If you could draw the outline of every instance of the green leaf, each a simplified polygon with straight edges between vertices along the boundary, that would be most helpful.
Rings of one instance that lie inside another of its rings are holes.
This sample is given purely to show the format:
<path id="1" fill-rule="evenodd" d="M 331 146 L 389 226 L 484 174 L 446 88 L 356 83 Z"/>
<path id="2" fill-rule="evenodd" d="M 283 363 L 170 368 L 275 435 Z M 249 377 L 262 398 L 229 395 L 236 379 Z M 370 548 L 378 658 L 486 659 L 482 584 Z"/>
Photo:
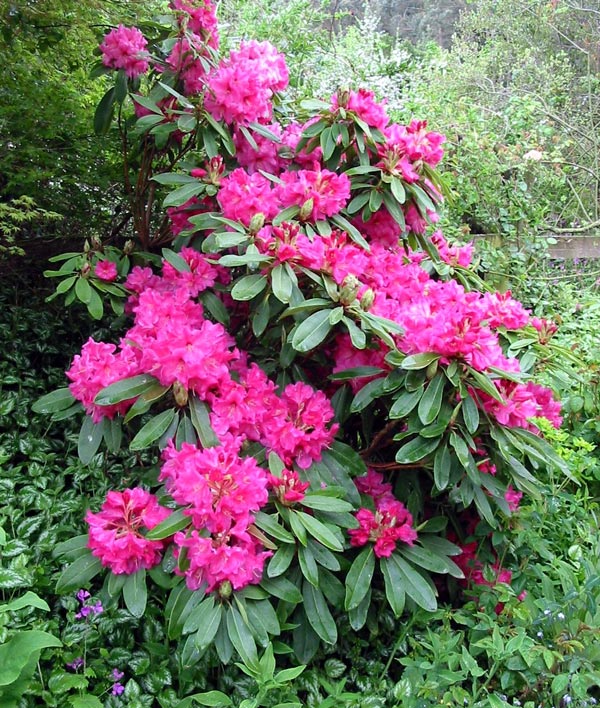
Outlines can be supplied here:
<path id="1" fill-rule="evenodd" d="M 416 545 L 411 546 L 402 544 L 398 551 L 402 556 L 415 565 L 431 572 L 443 574 L 448 573 L 448 563 L 446 558 L 437 554 L 426 548 Z"/>
<path id="2" fill-rule="evenodd" d="M 203 639 L 205 647 L 211 642 L 218 628 L 220 620 L 221 604 L 216 604 L 214 595 L 209 595 L 196 604 L 192 604 L 189 612 L 185 612 L 186 615 L 182 630 L 183 634 L 188 634 L 196 632 L 201 629 L 203 633 Z M 210 627 L 212 632 L 212 636 L 206 636 L 204 633 L 205 627 Z M 218 614 L 218 622 L 214 616 Z M 193 594 L 190 599 L 196 599 Z M 181 624 L 180 620 L 177 624 Z"/>
<path id="3" fill-rule="evenodd" d="M 76 401 L 71 393 L 69 388 L 61 388 L 45 395 L 38 399 L 32 406 L 32 410 L 37 413 L 46 414 L 51 414 L 55 412 L 68 409 Z"/>
<path id="4" fill-rule="evenodd" d="M 111 87 L 104 95 L 100 101 L 96 109 L 93 122 L 94 130 L 97 135 L 105 135 L 109 130 L 114 111 L 115 97 L 115 88 Z"/>
<path id="5" fill-rule="evenodd" d="M 145 537 L 150 540 L 162 540 L 171 536 L 187 527 L 191 521 L 191 517 L 185 514 L 185 509 L 177 509 L 162 521 L 146 533 Z"/>
<path id="6" fill-rule="evenodd" d="M 416 406 L 420 400 L 423 394 L 423 389 L 420 388 L 414 391 L 404 391 L 395 399 L 390 409 L 388 416 L 391 419 L 398 419 L 405 418 Z"/>
<path id="7" fill-rule="evenodd" d="M 303 575 L 310 583 L 316 587 L 319 585 L 319 569 L 317 565 L 316 560 L 311 548 L 300 546 L 298 548 L 298 561 Z"/>
<path id="8" fill-rule="evenodd" d="M 82 276 L 76 281 L 75 288 L 75 294 L 78 299 L 83 303 L 87 305 L 90 301 L 91 295 L 91 287 L 88 279 Z"/>
<path id="9" fill-rule="evenodd" d="M 428 425 L 436 419 L 439 413 L 441 406 L 445 383 L 445 378 L 442 372 L 438 372 L 434 378 L 428 384 L 418 404 L 418 414 L 421 421 L 424 425 Z"/>
<path id="10" fill-rule="evenodd" d="M 310 583 L 305 581 L 303 585 L 302 596 L 303 594 L 306 615 L 310 624 L 318 636 L 325 642 L 329 644 L 335 644 L 338 636 L 336 625 L 324 596 L 321 591 Z"/>
<path id="11" fill-rule="evenodd" d="M 363 410 L 379 397 L 386 393 L 385 388 L 385 379 L 378 378 L 367 383 L 357 392 L 352 401 L 350 408 L 350 412 L 359 412 Z"/>
<path id="12" fill-rule="evenodd" d="M 289 544 L 282 544 L 269 561 L 267 568 L 267 577 L 272 578 L 282 575 L 289 567 L 294 557 L 296 548 L 295 545 Z"/>
<path id="13" fill-rule="evenodd" d="M 452 458 L 449 450 L 447 444 L 445 444 L 439 447 L 434 458 L 434 481 L 435 485 L 438 490 L 443 490 L 448 486 L 450 475 L 452 462 Z"/>
<path id="14" fill-rule="evenodd" d="M 278 300 L 283 303 L 288 304 L 290 301 L 293 289 L 293 282 L 283 264 L 279 264 L 271 271 L 271 285 L 273 293 Z"/>
<path id="15" fill-rule="evenodd" d="M 78 455 L 81 461 L 84 465 L 88 465 L 91 461 L 98 450 L 102 441 L 103 436 L 104 422 L 95 424 L 90 416 L 86 416 L 82 425 L 78 438 Z"/>
<path id="16" fill-rule="evenodd" d="M 356 557 L 346 577 L 346 589 L 345 602 L 344 606 L 346 611 L 356 608 L 363 600 L 370 588 L 375 566 L 375 559 L 372 545 L 368 546 Z"/>
<path id="17" fill-rule="evenodd" d="M 416 604 L 428 611 L 435 611 L 437 608 L 437 601 L 434 593 L 430 585 L 424 577 L 402 558 L 398 554 L 394 553 L 389 558 L 390 564 L 395 566 L 399 577 L 402 579 L 402 585 L 406 594 L 414 600 Z"/>
<path id="18" fill-rule="evenodd" d="M 90 553 L 79 557 L 63 571 L 56 585 L 56 592 L 60 594 L 83 587 L 102 570 L 101 560 Z"/>
<path id="19" fill-rule="evenodd" d="M 163 207 L 177 207 L 182 205 L 193 197 L 197 196 L 203 192 L 206 187 L 198 181 L 195 182 L 183 185 L 167 195 L 163 202 Z"/>
<path id="20" fill-rule="evenodd" d="M 277 518 L 273 515 L 269 515 L 264 512 L 258 512 L 255 516 L 255 525 L 276 539 L 289 544 L 294 544 L 295 540 L 293 535 L 277 522 Z"/>
<path id="21" fill-rule="evenodd" d="M 329 317 L 331 310 L 327 309 L 316 312 L 307 317 L 294 331 L 290 343 L 295 350 L 301 352 L 307 352 L 318 346 L 327 336 L 332 327 Z"/>
<path id="22" fill-rule="evenodd" d="M 162 248 L 162 255 L 165 261 L 167 261 L 176 271 L 181 272 L 191 272 L 191 268 L 187 262 L 182 256 L 175 252 L 167 248 Z"/>
<path id="23" fill-rule="evenodd" d="M 51 556 L 55 558 L 63 556 L 69 559 L 73 559 L 88 552 L 88 548 L 89 537 L 87 533 L 69 539 L 54 546 Z"/>
<path id="24" fill-rule="evenodd" d="M 69 703 L 71 704 L 72 708 L 103 708 L 104 704 L 95 696 L 90 694 L 83 694 L 85 695 L 73 696 L 68 696 Z"/>
<path id="25" fill-rule="evenodd" d="M 0 612 L 11 611 L 16 611 L 28 607 L 32 607 L 46 611 L 50 611 L 50 608 L 46 602 L 35 593 L 31 591 L 27 591 L 24 595 L 6 604 L 0 605 Z"/>
<path id="26" fill-rule="evenodd" d="M 406 370 L 418 370 L 427 368 L 432 362 L 440 359 L 440 354 L 430 352 L 428 353 L 421 353 L 405 357 L 401 364 L 401 367 Z"/>
<path id="27" fill-rule="evenodd" d="M 311 535 L 326 547 L 339 552 L 343 551 L 343 541 L 336 535 L 332 529 L 325 524 L 314 517 L 304 513 L 306 512 L 290 510 L 290 515 L 295 514 L 302 524 Z"/>
<path id="28" fill-rule="evenodd" d="M 502 396 L 490 378 L 484 374 L 476 370 L 467 365 L 467 369 L 471 377 L 475 380 L 475 387 L 486 393 L 500 403 L 504 404 L 505 402 Z"/>
<path id="29" fill-rule="evenodd" d="M 394 176 L 390 184 L 391 190 L 394 197 L 400 204 L 404 204 L 406 200 L 406 192 L 403 184 L 400 178 Z"/>
<path id="30" fill-rule="evenodd" d="M 143 374 L 123 379 L 106 387 L 99 392 L 94 399 L 94 403 L 98 405 L 113 405 L 123 401 L 129 400 L 134 398 L 149 391 L 160 384 L 155 378 L 147 374 Z"/>
<path id="31" fill-rule="evenodd" d="M 275 578 L 263 578 L 261 581 L 260 586 L 271 595 L 293 604 L 297 604 L 302 602 L 302 596 L 298 587 L 289 580 L 283 577 L 279 577 Z"/>
<path id="32" fill-rule="evenodd" d="M 385 371 L 379 367 L 367 366 L 358 366 L 329 375 L 329 380 L 339 380 L 343 381 L 348 380 L 352 380 L 357 378 L 374 376 L 382 373 Z"/>
<path id="33" fill-rule="evenodd" d="M 391 557 L 381 558 L 380 565 L 384 579 L 386 597 L 390 606 L 396 617 L 400 616 L 404 610 L 406 594 L 404 590 L 404 578 L 400 573 L 396 565 L 391 559 Z"/>
<path id="34" fill-rule="evenodd" d="M 210 421 L 209 413 L 206 404 L 195 396 L 189 396 L 188 402 L 192 423 L 204 448 L 212 447 L 220 445 L 220 442 L 213 430 Z"/>
<path id="35" fill-rule="evenodd" d="M 265 275 L 257 274 L 251 274 L 243 277 L 237 280 L 231 291 L 231 295 L 234 300 L 241 301 L 249 301 L 265 289 L 268 282 Z"/>
<path id="36" fill-rule="evenodd" d="M 479 426 L 480 417 L 478 408 L 471 396 L 466 396 L 462 401 L 462 405 L 461 410 L 463 419 L 468 432 L 472 435 L 475 434 Z"/>
<path id="37" fill-rule="evenodd" d="M 411 464 L 421 461 L 437 448 L 440 442 L 440 438 L 423 438 L 418 436 L 401 447 L 396 454 L 395 460 L 401 464 Z"/>
<path id="38" fill-rule="evenodd" d="M 356 349 L 365 349 L 367 340 L 365 332 L 361 329 L 348 317 L 344 316 L 341 321 L 346 327 L 350 336 L 352 344 Z"/>
<path id="39" fill-rule="evenodd" d="M 195 644 L 199 651 L 203 651 L 214 641 L 222 621 L 223 611 L 222 605 L 216 604 L 212 610 L 204 616 L 204 621 L 200 625 L 195 637 Z"/>
<path id="40" fill-rule="evenodd" d="M 149 420 L 139 431 L 131 442 L 129 448 L 130 450 L 135 451 L 144 449 L 160 438 L 167 430 L 175 418 L 176 413 L 175 409 L 167 409 Z"/>
<path id="41" fill-rule="evenodd" d="M 353 505 L 346 501 L 329 495 L 324 495 L 317 492 L 307 493 L 301 501 L 302 506 L 317 510 L 329 512 L 352 512 L 354 509 Z"/>
<path id="42" fill-rule="evenodd" d="M 17 680 L 33 654 L 37 653 L 44 648 L 62 646 L 62 642 L 52 635 L 46 632 L 37 630 L 25 630 L 18 633 L 0 646 L 0 686 L 8 686 Z"/>
<path id="43" fill-rule="evenodd" d="M 134 617 L 139 618 L 143 616 L 146 607 L 147 601 L 146 572 L 142 567 L 140 570 L 128 576 L 123 587 L 123 596 L 125 604 L 128 610 Z"/>
<path id="44" fill-rule="evenodd" d="M 207 706 L 215 708 L 221 708 L 233 705 L 232 700 L 225 694 L 220 691 L 214 690 L 202 693 L 194 694 L 185 698 L 184 700 L 177 704 L 175 708 L 192 708 L 192 702 L 203 706 Z"/>
<path id="45" fill-rule="evenodd" d="M 276 613 L 273 606 L 269 600 L 262 600 L 260 601 L 253 601 L 247 602 L 246 607 L 249 625 L 261 644 L 266 644 L 269 640 L 271 636 L 278 636 L 281 632 L 281 627 Z"/>
<path id="46" fill-rule="evenodd" d="M 256 667 L 258 664 L 258 656 L 255 641 L 249 628 L 244 621 L 240 613 L 236 607 L 229 606 L 226 617 L 228 637 L 245 664 L 250 667 Z"/>

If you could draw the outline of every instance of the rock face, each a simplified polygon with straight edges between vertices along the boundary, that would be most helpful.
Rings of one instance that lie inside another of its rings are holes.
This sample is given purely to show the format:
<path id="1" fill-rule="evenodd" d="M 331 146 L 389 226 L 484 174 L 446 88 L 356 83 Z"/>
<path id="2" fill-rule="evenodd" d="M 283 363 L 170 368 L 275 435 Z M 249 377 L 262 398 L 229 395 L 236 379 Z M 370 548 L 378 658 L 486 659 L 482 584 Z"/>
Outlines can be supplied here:
<path id="1" fill-rule="evenodd" d="M 324 12 L 327 18 L 327 24 L 337 30 L 352 24 L 354 18 L 363 17 L 367 5 L 379 19 L 379 30 L 404 39 L 416 41 L 434 41 L 445 47 L 450 45 L 456 22 L 460 13 L 466 6 L 465 0 L 371 0 L 367 3 L 363 0 L 331 0 Z"/>

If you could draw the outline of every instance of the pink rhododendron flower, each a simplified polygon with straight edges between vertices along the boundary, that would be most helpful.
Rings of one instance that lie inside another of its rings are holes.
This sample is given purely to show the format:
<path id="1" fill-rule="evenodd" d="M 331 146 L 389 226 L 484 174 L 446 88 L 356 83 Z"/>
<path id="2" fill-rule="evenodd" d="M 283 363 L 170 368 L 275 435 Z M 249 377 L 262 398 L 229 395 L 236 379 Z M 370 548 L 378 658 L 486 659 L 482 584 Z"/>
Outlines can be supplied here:
<path id="1" fill-rule="evenodd" d="M 239 457 L 239 447 L 219 446 L 202 450 L 184 442 L 180 451 L 169 445 L 164 454 L 165 460 L 159 479 L 167 482 L 168 491 L 177 503 L 186 507 L 186 513 L 192 517 L 194 528 L 206 529 L 213 534 L 222 534 L 232 529 L 245 530 L 251 522 L 251 516 L 261 508 L 268 500 L 267 484 L 268 476 L 252 457 L 244 458 Z"/>
<path id="2" fill-rule="evenodd" d="M 240 131 L 234 131 L 233 138 L 238 164 L 250 174 L 262 170 L 277 176 L 283 168 L 285 163 L 279 156 L 280 143 L 249 129 L 256 144 L 256 148 L 250 144 L 245 135 Z M 281 126 L 276 122 L 265 126 L 275 135 L 280 138 L 282 134 Z"/>
<path id="3" fill-rule="evenodd" d="M 161 562 L 162 552 L 167 540 L 155 541 L 146 539 L 141 531 L 152 529 L 170 514 L 170 510 L 159 505 L 155 496 L 140 488 L 132 488 L 121 492 L 109 491 L 99 513 L 88 512 L 85 517 L 89 527 L 89 539 L 88 546 L 96 557 L 115 574 L 133 574 L 142 568 L 149 569 Z"/>
<path id="4" fill-rule="evenodd" d="M 300 382 L 286 386 L 275 408 L 265 412 L 262 428 L 262 442 L 281 457 L 286 465 L 296 462 L 302 469 L 308 468 L 313 461 L 321 459 L 322 450 L 330 446 L 339 426 L 336 424 L 330 425 L 334 415 L 330 402 L 322 391 L 317 391 L 305 384 Z"/>
<path id="5" fill-rule="evenodd" d="M 260 582 L 264 566 L 265 560 L 272 555 L 272 551 L 265 551 L 258 541 L 247 532 L 231 533 L 215 537 L 204 537 L 194 530 L 187 536 L 182 533 L 176 533 L 174 540 L 178 549 L 186 549 L 186 559 L 190 566 L 184 571 L 187 587 L 194 591 L 206 585 L 206 592 L 225 592 L 230 595 L 231 588 L 238 590 L 249 584 Z M 225 589 L 228 582 L 231 587 Z"/>
<path id="6" fill-rule="evenodd" d="M 546 417 L 556 428 L 560 427 L 562 420 L 560 413 L 560 402 L 555 400 L 551 390 L 532 382 L 522 384 L 511 381 L 502 380 L 493 382 L 503 399 L 502 403 L 481 391 L 477 391 L 477 396 L 483 409 L 495 417 L 498 422 L 509 427 L 519 427 L 535 432 L 539 431 L 530 419 L 536 417 Z"/>
<path id="7" fill-rule="evenodd" d="M 356 349 L 353 345 L 349 335 L 343 334 L 336 337 L 336 346 L 334 352 L 334 358 L 335 364 L 332 372 L 335 373 L 358 367 L 374 367 L 382 369 L 381 373 L 371 376 L 355 376 L 349 382 L 354 394 L 370 381 L 377 377 L 386 375 L 389 371 L 389 366 L 385 361 L 385 356 L 387 352 L 387 348 L 384 344 L 374 343 L 373 347 L 360 350 Z"/>
<path id="8" fill-rule="evenodd" d="M 190 267 L 190 272 L 176 270 L 167 260 L 163 264 L 163 278 L 166 283 L 171 283 L 176 287 L 185 287 L 188 291 L 191 298 L 195 297 L 201 292 L 213 286 L 217 280 L 221 280 L 230 277 L 228 269 L 208 263 L 209 256 L 200 253 L 193 248 L 185 247 L 178 253 Z"/>
<path id="9" fill-rule="evenodd" d="M 332 110 L 337 111 L 340 105 L 347 110 L 352 112 L 369 126 L 376 128 L 383 132 L 390 121 L 385 109 L 385 102 L 378 102 L 376 101 L 374 92 L 361 87 L 358 91 L 340 91 L 332 96 Z"/>
<path id="10" fill-rule="evenodd" d="M 267 123 L 272 119 L 272 107 L 271 100 L 274 92 L 283 91 L 288 85 L 288 70 L 283 56 L 268 42 L 242 42 L 239 51 L 232 51 L 229 58 L 221 63 L 217 70 L 209 76 L 207 82 L 209 90 L 205 99 L 205 107 L 217 120 L 244 125 L 248 125 L 253 122 Z"/>
<path id="11" fill-rule="evenodd" d="M 216 15 L 216 7 L 211 0 L 171 0 L 170 7 L 178 12 L 178 22 L 181 28 L 201 37 L 203 42 L 216 49 L 219 45 L 218 23 Z"/>
<path id="12" fill-rule="evenodd" d="M 129 346 L 122 348 L 120 352 L 116 353 L 116 346 L 112 344 L 96 342 L 91 337 L 83 347 L 80 354 L 75 356 L 71 365 L 66 375 L 72 382 L 69 386 L 72 395 L 83 404 L 87 414 L 92 416 L 93 422 L 98 423 L 105 417 L 112 419 L 117 414 L 124 414 L 132 404 L 133 400 L 124 401 L 114 405 L 101 406 L 94 403 L 95 396 L 104 388 L 113 383 L 140 373 L 140 368 L 136 352 Z"/>
<path id="13" fill-rule="evenodd" d="M 280 200 L 278 191 L 272 188 L 272 183 L 260 173 L 249 174 L 243 168 L 238 168 L 221 180 L 221 187 L 217 198 L 226 218 L 242 222 L 245 226 L 249 226 L 253 216 L 257 214 L 263 214 L 266 221 L 270 221 L 280 211 Z"/>
<path id="14" fill-rule="evenodd" d="M 116 263 L 111 261 L 105 260 L 103 261 L 98 261 L 95 266 L 94 270 L 94 274 L 100 279 L 109 282 L 115 281 L 118 275 L 117 267 Z"/>
<path id="15" fill-rule="evenodd" d="M 312 199 L 312 205 L 304 220 L 317 221 L 338 213 L 345 207 L 350 195 L 350 180 L 344 173 L 338 175 L 328 170 L 301 170 L 293 172 L 285 172 L 279 177 L 283 182 L 276 187 L 282 207 L 297 206 L 301 208 Z"/>
<path id="16" fill-rule="evenodd" d="M 134 27 L 129 28 L 120 25 L 105 36 L 100 46 L 103 65 L 113 69 L 123 69 L 129 78 L 134 78 L 146 72 L 149 68 L 147 48 L 147 41 L 141 31 Z"/>
<path id="17" fill-rule="evenodd" d="M 515 512 L 519 509 L 519 505 L 523 495 L 523 493 L 515 490 L 509 485 L 504 495 L 504 497 L 509 506 L 510 512 Z"/>
<path id="18" fill-rule="evenodd" d="M 408 126 L 393 124 L 389 125 L 384 131 L 388 145 L 392 146 L 400 153 L 406 156 L 413 163 L 421 161 L 433 167 L 439 163 L 443 155 L 443 150 L 441 146 L 445 140 L 445 136 L 438 133 L 427 130 L 427 121 L 412 120 Z"/>
<path id="19" fill-rule="evenodd" d="M 470 265 L 472 257 L 473 248 L 473 244 L 468 244 L 464 246 L 450 245 L 446 240 L 440 231 L 435 231 L 430 237 L 432 242 L 436 246 L 441 259 L 448 264 L 455 266 L 460 266 L 466 268 Z"/>
<path id="20" fill-rule="evenodd" d="M 381 501 L 385 499 L 393 499 L 392 486 L 389 482 L 385 482 L 382 474 L 370 468 L 369 468 L 366 475 L 354 479 L 354 483 L 359 492 L 372 497 L 376 505 Z"/>
<path id="21" fill-rule="evenodd" d="M 283 505 L 288 506 L 295 503 L 300 502 L 304 499 L 305 493 L 310 485 L 308 482 L 301 481 L 297 472 L 284 469 L 279 476 L 269 475 L 268 480 L 269 486 L 277 498 Z"/>
<path id="22" fill-rule="evenodd" d="M 384 494 L 377 504 L 375 512 L 363 507 L 355 515 L 360 525 L 358 529 L 352 529 L 348 531 L 351 545 L 360 547 L 370 542 L 374 543 L 374 552 L 377 557 L 389 557 L 395 549 L 398 540 L 412 546 L 417 538 L 417 533 L 412 527 L 412 517 L 403 504 L 392 497 Z"/>

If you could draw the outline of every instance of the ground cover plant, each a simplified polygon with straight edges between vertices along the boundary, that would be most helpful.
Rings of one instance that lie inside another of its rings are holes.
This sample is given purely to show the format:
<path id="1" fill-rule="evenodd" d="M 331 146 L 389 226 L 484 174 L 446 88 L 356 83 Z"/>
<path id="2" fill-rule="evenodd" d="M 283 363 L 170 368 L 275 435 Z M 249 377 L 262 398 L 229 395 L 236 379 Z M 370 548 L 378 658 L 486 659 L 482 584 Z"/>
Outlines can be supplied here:
<path id="1" fill-rule="evenodd" d="M 471 247 L 452 247 L 434 227 L 442 198 L 437 170 L 444 138 L 419 120 L 396 125 L 369 89 L 340 91 L 295 107 L 285 97 L 288 68 L 272 44 L 248 40 L 218 55 L 218 28 L 212 4 L 174 2 L 171 26 L 156 23 L 149 42 L 137 28 L 118 26 L 104 38 L 98 74 L 109 73 L 111 83 L 95 114 L 97 131 L 117 134 L 124 149 L 124 180 L 135 234 L 123 247 L 90 238 L 84 250 L 53 258 L 58 296 L 84 307 L 100 325 L 68 367 L 69 386 L 44 396 L 33 408 L 65 425 L 71 451 L 64 479 L 90 481 L 90 502 L 74 490 L 60 532 L 50 535 L 55 557 L 65 566 L 58 581 L 51 622 L 41 616 L 47 606 L 10 605 L 9 643 L 31 625 L 63 644 L 43 653 L 37 677 L 32 676 L 40 649 L 31 649 L 16 677 L 47 705 L 400 705 L 586 705 L 597 682 L 595 642 L 597 583 L 596 544 L 583 517 L 593 504 L 562 489 L 565 479 L 584 480 L 581 445 L 552 431 L 561 418 L 553 393 L 533 381 L 537 361 L 562 354 L 551 342 L 553 323 L 532 317 L 512 296 L 489 291 L 470 266 Z M 572 541 L 566 561 L 552 563 L 567 537 Z M 4 546 L 24 532 L 13 524 L 2 541 Z M 557 531 L 556 514 L 567 514 L 573 522 Z M 23 459 L 10 459 L 10 471 L 23 474 Z M 22 546 L 9 570 L 27 563 Z M 40 463 L 56 466 L 45 448 Z M 518 512 L 524 493 L 530 512 Z M 543 436 L 560 443 L 556 453 Z"/>

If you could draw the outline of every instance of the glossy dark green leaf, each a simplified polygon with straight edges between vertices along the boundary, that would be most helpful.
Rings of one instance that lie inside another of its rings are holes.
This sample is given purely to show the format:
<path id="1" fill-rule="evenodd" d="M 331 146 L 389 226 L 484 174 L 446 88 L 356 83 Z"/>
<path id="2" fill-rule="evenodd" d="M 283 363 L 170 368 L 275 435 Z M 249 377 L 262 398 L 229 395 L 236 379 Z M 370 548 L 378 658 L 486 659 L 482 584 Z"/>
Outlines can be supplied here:
<path id="1" fill-rule="evenodd" d="M 434 451 L 438 446 L 440 442 L 440 438 L 423 438 L 418 436 L 401 447 L 396 454 L 395 460 L 401 464 L 410 464 L 418 462 L 422 460 Z"/>
<path id="2" fill-rule="evenodd" d="M 257 648 L 253 637 L 249 627 L 244 621 L 238 609 L 232 605 L 226 611 L 227 631 L 231 642 L 245 664 L 250 667 L 256 667 L 258 663 Z"/>
<path id="3" fill-rule="evenodd" d="M 309 582 L 304 582 L 302 593 L 304 600 L 305 611 L 309 622 L 319 637 L 325 642 L 329 644 L 335 644 L 338 636 L 337 632 L 337 628 L 328 606 L 327 602 L 321 590 L 316 587 Z"/>
<path id="4" fill-rule="evenodd" d="M 372 546 L 366 546 L 355 559 L 347 574 L 346 579 L 345 610 L 348 611 L 356 608 L 362 601 L 370 588 L 375 566 L 375 558 Z"/>
<path id="5" fill-rule="evenodd" d="M 102 565 L 100 559 L 95 557 L 90 552 L 79 557 L 64 570 L 59 578 L 56 587 L 56 592 L 60 594 L 84 587 L 94 577 L 102 570 Z"/>
<path id="6" fill-rule="evenodd" d="M 103 135 L 107 133 L 111 123 L 114 112 L 115 96 L 115 88 L 113 86 L 106 92 L 100 101 L 96 109 L 93 122 L 94 130 L 97 135 Z"/>
<path id="7" fill-rule="evenodd" d="M 298 546 L 298 557 L 300 568 L 302 573 L 309 583 L 317 587 L 319 586 L 319 570 L 313 553 L 311 549 L 303 546 Z"/>
<path id="8" fill-rule="evenodd" d="M 270 594 L 285 601 L 296 605 L 302 601 L 302 596 L 298 587 L 286 578 L 280 576 L 276 578 L 263 578 L 261 581 L 260 586 Z"/>
<path id="9" fill-rule="evenodd" d="M 49 414 L 68 409 L 76 401 L 68 388 L 61 388 L 45 395 L 38 399 L 32 406 L 32 410 L 37 413 L 45 414 Z"/>
<path id="10" fill-rule="evenodd" d="M 422 353 L 406 356 L 401 363 L 401 368 L 408 370 L 418 370 L 427 368 L 433 361 L 439 360 L 440 356 L 439 354 L 429 352 L 427 353 Z"/>
<path id="11" fill-rule="evenodd" d="M 105 421 L 95 424 L 90 416 L 86 416 L 83 422 L 78 438 L 78 455 L 82 463 L 85 465 L 89 464 L 98 450 L 102 441 Z"/>
<path id="12" fill-rule="evenodd" d="M 94 403 L 98 405 L 113 405 L 126 400 L 132 399 L 154 388 L 155 386 L 160 385 L 157 379 L 147 374 L 143 374 L 121 380 L 106 387 L 99 392 L 94 399 Z"/>
<path id="13" fill-rule="evenodd" d="M 238 301 L 249 301 L 265 289 L 268 283 L 266 276 L 259 274 L 253 274 L 242 277 L 236 282 L 231 291 L 231 296 Z"/>
<path id="14" fill-rule="evenodd" d="M 418 404 L 418 412 L 419 418 L 424 425 L 428 425 L 436 419 L 440 411 L 445 383 L 446 380 L 442 372 L 438 372 L 434 378 L 429 382 Z"/>
<path id="15" fill-rule="evenodd" d="M 332 327 L 329 318 L 331 310 L 327 309 L 316 312 L 310 315 L 301 323 L 295 329 L 290 342 L 292 346 L 296 351 L 303 352 L 307 352 L 313 349 L 321 343 L 327 336 Z"/>
<path id="16" fill-rule="evenodd" d="M 184 512 L 184 509 L 178 509 L 174 511 L 161 522 L 146 533 L 145 537 L 150 540 L 162 540 L 171 536 L 187 527 L 191 522 L 191 517 Z"/>
<path id="17" fill-rule="evenodd" d="M 142 617 L 145 611 L 147 601 L 146 570 L 142 568 L 128 576 L 123 587 L 123 598 L 128 611 L 136 618 Z"/>
<path id="18" fill-rule="evenodd" d="M 133 451 L 144 449 L 154 443 L 164 434 L 175 419 L 176 413 L 176 409 L 167 409 L 149 420 L 139 431 L 131 442 L 129 448 Z"/>
<path id="19" fill-rule="evenodd" d="M 267 568 L 267 577 L 272 578 L 282 575 L 289 567 L 294 557 L 296 549 L 295 545 L 289 544 L 283 544 L 276 551 L 269 561 Z"/>

